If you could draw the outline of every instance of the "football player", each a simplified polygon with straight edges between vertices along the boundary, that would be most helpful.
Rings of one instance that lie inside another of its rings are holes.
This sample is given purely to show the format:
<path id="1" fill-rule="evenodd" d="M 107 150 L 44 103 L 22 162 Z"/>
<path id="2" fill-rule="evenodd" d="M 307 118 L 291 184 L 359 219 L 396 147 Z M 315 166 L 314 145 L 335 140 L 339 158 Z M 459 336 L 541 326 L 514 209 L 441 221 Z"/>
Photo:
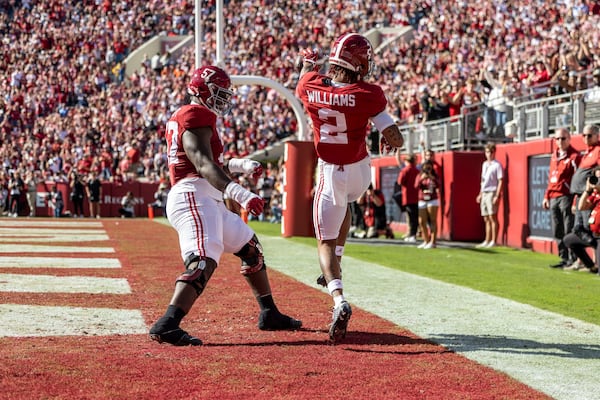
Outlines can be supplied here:
<path id="1" fill-rule="evenodd" d="M 322 274 L 320 281 L 325 284 L 334 301 L 333 316 L 329 331 L 330 339 L 334 341 L 345 336 L 348 323 L 352 313 L 351 307 L 344 297 L 341 275 L 340 262 L 349 228 L 351 216 L 348 204 L 357 200 L 370 184 L 370 158 L 367 150 L 366 139 L 369 123 L 373 124 L 382 135 L 382 141 L 387 151 L 403 146 L 403 138 L 393 119 L 386 111 L 387 100 L 380 86 L 364 82 L 373 66 L 373 49 L 367 38 L 355 33 L 341 35 L 334 43 L 329 54 L 329 69 L 327 75 L 319 73 L 321 66 L 318 50 L 303 50 L 300 77 L 296 91 L 312 121 L 314 142 L 318 158 L 318 172 L 313 207 L 313 221 L 318 242 L 318 252 Z"/>
<path id="2" fill-rule="evenodd" d="M 258 215 L 262 213 L 264 205 L 263 199 L 234 182 L 228 173 L 246 173 L 256 178 L 262 174 L 262 167 L 259 162 L 247 159 L 230 159 L 227 165 L 223 165 L 223 146 L 221 137 L 216 128 L 217 117 L 225 115 L 231 108 L 232 89 L 230 79 L 226 72 L 215 66 L 205 66 L 195 70 L 187 87 L 189 102 L 174 113 L 166 125 L 167 150 L 171 187 L 167 202 L 167 218 L 177 231 L 185 271 L 177 278 L 173 295 L 165 314 L 150 328 L 150 337 L 160 343 L 165 342 L 178 346 L 201 345 L 202 341 L 180 328 L 180 322 L 206 287 L 224 252 L 233 253 L 241 259 L 241 274 L 245 277 L 257 300 L 260 308 L 258 327 L 262 330 L 290 330 L 300 328 L 302 322 L 281 313 L 277 308 L 272 297 L 261 245 L 251 228 L 236 214 L 227 209 L 223 201 L 224 196 L 237 202 L 251 214 Z"/>

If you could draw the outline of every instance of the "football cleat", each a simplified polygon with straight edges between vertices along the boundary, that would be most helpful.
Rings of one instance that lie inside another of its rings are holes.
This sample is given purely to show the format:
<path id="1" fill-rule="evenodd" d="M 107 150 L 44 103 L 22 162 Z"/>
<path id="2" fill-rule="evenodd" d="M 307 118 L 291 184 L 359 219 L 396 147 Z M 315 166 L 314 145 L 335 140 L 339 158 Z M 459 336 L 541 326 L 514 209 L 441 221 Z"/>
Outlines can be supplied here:
<path id="1" fill-rule="evenodd" d="M 199 338 L 192 336 L 180 328 L 178 328 L 168 331 L 160 332 L 153 327 L 150 331 L 149 335 L 151 339 L 160 343 L 167 343 L 171 344 L 175 346 L 199 346 L 203 344 Z"/>
<path id="2" fill-rule="evenodd" d="M 329 336 L 332 341 L 336 341 L 337 340 L 345 337 L 347 329 L 348 323 L 352 314 L 352 310 L 350 305 L 347 301 L 342 301 L 339 306 L 334 308 L 333 313 L 333 317 L 332 322 L 330 326 L 329 332 Z"/>
<path id="3" fill-rule="evenodd" d="M 323 274 L 322 274 L 317 278 L 316 283 L 319 285 L 325 287 L 327 287 L 327 283 L 325 278 Z"/>
<path id="4" fill-rule="evenodd" d="M 266 309 L 261 311 L 259 315 L 258 328 L 261 330 L 269 331 L 286 330 L 296 330 L 302 327 L 302 322 L 279 312 L 278 310 Z"/>

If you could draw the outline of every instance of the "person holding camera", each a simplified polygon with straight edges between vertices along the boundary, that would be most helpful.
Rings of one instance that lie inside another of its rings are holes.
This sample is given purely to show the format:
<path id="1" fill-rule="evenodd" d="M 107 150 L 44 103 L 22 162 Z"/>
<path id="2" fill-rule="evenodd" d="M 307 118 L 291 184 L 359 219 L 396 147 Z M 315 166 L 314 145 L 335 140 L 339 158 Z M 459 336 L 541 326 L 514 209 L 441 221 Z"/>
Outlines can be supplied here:
<path id="1" fill-rule="evenodd" d="M 569 130 L 565 128 L 560 128 L 555 131 L 554 138 L 556 144 L 556 148 L 552 154 L 549 167 L 548 185 L 542 203 L 542 208 L 550 210 L 553 235 L 558 247 L 558 254 L 561 260 L 558 264 L 549 265 L 553 268 L 563 268 L 575 262 L 575 258 L 564 243 L 563 239 L 565 235 L 572 231 L 575 217 L 571 207 L 573 196 L 570 192 L 570 182 L 579 164 L 581 158 L 578 151 L 571 144 L 571 136 Z"/>
<path id="2" fill-rule="evenodd" d="M 570 191 L 574 195 L 573 204 L 573 208 L 575 208 L 575 220 L 573 230 L 579 230 L 587 226 L 587 221 L 589 217 L 589 211 L 579 209 L 577 206 L 580 198 L 586 187 L 587 178 L 591 175 L 594 168 L 600 165 L 600 143 L 598 142 L 599 128 L 595 125 L 586 125 L 583 130 L 582 136 L 586 149 L 582 154 L 581 160 L 571 180 Z"/>
<path id="3" fill-rule="evenodd" d="M 366 191 L 361 195 L 357 201 L 357 203 L 363 207 L 363 216 L 367 230 L 366 238 L 377 238 L 381 235 L 385 235 L 389 239 L 393 239 L 394 237 L 393 233 L 387 222 L 386 207 L 384 194 L 378 189 L 374 189 L 372 184 L 370 184 Z"/>
<path id="4" fill-rule="evenodd" d="M 581 195 L 578 202 L 578 208 L 583 211 L 590 210 L 589 227 L 575 230 L 564 237 L 564 242 L 569 249 L 576 255 L 583 265 L 575 264 L 578 268 L 565 268 L 565 270 L 581 271 L 585 272 L 598 273 L 598 268 L 595 263 L 589 255 L 586 249 L 592 246 L 595 250 L 595 256 L 596 260 L 600 260 L 600 247 L 598 241 L 600 238 L 600 186 L 599 182 L 600 172 L 600 166 L 594 169 L 592 176 L 587 179 L 585 190 Z"/>

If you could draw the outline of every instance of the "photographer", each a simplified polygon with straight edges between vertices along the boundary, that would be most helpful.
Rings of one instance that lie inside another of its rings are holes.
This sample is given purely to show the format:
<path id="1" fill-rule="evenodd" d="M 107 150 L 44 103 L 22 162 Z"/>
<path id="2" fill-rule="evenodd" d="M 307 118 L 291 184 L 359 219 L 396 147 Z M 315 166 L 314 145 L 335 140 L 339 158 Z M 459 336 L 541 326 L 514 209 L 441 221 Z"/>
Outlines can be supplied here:
<path id="1" fill-rule="evenodd" d="M 373 188 L 372 183 L 368 188 L 359 198 L 357 202 L 363 209 L 363 216 L 367 230 L 366 238 L 377 238 L 381 235 L 384 235 L 390 239 L 394 238 L 393 233 L 387 222 L 385 199 L 383 193 L 379 190 Z"/>
<path id="2" fill-rule="evenodd" d="M 578 208 L 583 211 L 587 210 L 591 210 L 589 220 L 589 227 L 578 228 L 564 237 L 564 243 L 581 261 L 583 265 L 572 268 L 564 268 L 567 270 L 575 270 L 587 272 L 598 273 L 598 268 L 587 252 L 587 247 L 593 247 L 595 250 L 595 256 L 596 260 L 600 260 L 600 248 L 598 241 L 600 237 L 600 186 L 599 182 L 600 172 L 600 168 L 598 167 L 593 170 L 593 174 L 587 179 L 585 190 L 579 199 Z"/>
<path id="3" fill-rule="evenodd" d="M 582 137 L 586 148 L 582 155 L 582 157 L 577 169 L 573 175 L 570 185 L 570 190 L 574 197 L 574 206 L 581 196 L 585 189 L 587 178 L 591 175 L 594 168 L 600 165 L 600 144 L 598 139 L 599 129 L 597 125 L 586 125 L 583 130 Z M 574 231 L 587 225 L 587 221 L 589 216 L 589 211 L 582 210 L 576 207 L 575 214 Z"/>

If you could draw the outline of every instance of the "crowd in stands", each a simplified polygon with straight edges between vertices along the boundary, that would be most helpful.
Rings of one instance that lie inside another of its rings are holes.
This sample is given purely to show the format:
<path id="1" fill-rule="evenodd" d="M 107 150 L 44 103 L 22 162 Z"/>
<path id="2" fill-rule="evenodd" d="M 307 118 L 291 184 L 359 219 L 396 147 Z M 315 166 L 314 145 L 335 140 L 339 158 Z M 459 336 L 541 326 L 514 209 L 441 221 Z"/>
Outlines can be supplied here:
<path id="1" fill-rule="evenodd" d="M 0 181 L 5 187 L 13 174 L 32 172 L 36 180 L 67 181 L 71 169 L 86 177 L 92 171 L 104 181 L 123 182 L 134 178 L 163 183 L 167 178 L 163 129 L 168 116 L 184 101 L 185 86 L 195 65 L 192 47 L 175 60 L 167 54 L 149 55 L 136 73 L 126 77 L 124 61 L 129 54 L 154 35 L 192 35 L 194 26 L 194 3 L 183 0 L 168 2 L 152 0 L 146 2 L 27 0 L 0 0 L 0 75 L 0 158 L 3 166 Z M 239 7 L 232 7 L 225 1 L 225 68 L 230 74 L 259 75 L 276 80 L 293 91 L 297 80 L 297 55 L 300 48 L 317 47 L 327 54 L 331 41 L 342 32 L 355 31 L 363 33 L 374 27 L 413 26 L 414 39 L 396 41 L 375 57 L 377 67 L 372 78 L 389 93 L 390 111 L 403 123 L 421 122 L 457 115 L 463 106 L 485 104 L 501 113 L 509 103 L 543 84 L 544 94 L 570 92 L 583 88 L 583 78 L 600 66 L 599 4 L 595 1 L 475 1 L 441 2 L 425 1 L 353 2 L 331 1 L 312 2 L 247 0 Z M 287 102 L 269 88 L 243 86 L 237 89 L 237 105 L 223 123 L 226 157 L 243 157 L 296 133 L 297 120 Z M 215 1 L 203 1 L 202 5 L 203 59 L 214 63 L 216 42 Z"/>

